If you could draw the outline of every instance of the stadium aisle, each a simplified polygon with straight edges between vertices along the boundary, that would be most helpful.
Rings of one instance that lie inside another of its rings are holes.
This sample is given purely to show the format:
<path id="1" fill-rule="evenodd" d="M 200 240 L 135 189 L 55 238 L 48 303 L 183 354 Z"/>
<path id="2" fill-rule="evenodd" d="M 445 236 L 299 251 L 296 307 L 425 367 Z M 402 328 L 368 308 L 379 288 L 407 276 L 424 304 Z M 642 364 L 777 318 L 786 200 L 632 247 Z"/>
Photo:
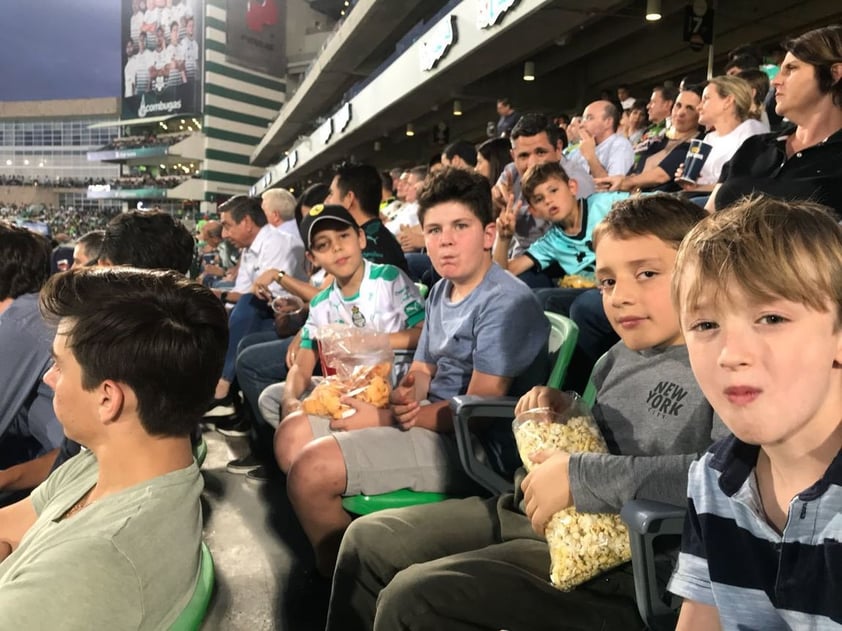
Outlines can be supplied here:
<path id="1" fill-rule="evenodd" d="M 205 539 L 213 554 L 216 574 L 215 590 L 203 627 L 203 631 L 294 631 L 323 630 L 327 599 L 324 583 L 313 579 L 313 560 L 310 548 L 286 498 L 283 477 L 279 474 L 263 486 L 247 482 L 245 476 L 228 473 L 224 467 L 230 459 L 245 455 L 246 438 L 232 439 L 208 430 L 204 434 L 209 453 L 202 469 L 205 480 L 203 502 Z"/>

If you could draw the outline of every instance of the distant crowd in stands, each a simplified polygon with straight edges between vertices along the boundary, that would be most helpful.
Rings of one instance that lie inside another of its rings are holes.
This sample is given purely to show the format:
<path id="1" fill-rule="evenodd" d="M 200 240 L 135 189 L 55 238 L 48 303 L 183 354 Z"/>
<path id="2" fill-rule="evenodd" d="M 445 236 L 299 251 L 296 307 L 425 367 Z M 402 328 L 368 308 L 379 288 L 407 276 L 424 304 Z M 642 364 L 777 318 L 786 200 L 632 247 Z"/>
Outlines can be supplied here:
<path id="1" fill-rule="evenodd" d="M 127 136 L 114 139 L 97 151 L 118 150 L 129 149 L 143 147 L 170 146 L 179 142 L 189 136 L 189 133 L 180 133 L 160 134 L 150 133 L 145 135 Z"/>
<path id="2" fill-rule="evenodd" d="M 109 208 L 97 209 L 46 206 L 42 205 L 20 206 L 14 204 L 5 205 L 0 202 L 0 220 L 15 223 L 27 221 L 38 222 L 48 225 L 52 235 L 65 235 L 70 239 L 76 239 L 90 231 L 103 229 L 114 216 L 120 213 L 120 209 L 115 207 Z"/>

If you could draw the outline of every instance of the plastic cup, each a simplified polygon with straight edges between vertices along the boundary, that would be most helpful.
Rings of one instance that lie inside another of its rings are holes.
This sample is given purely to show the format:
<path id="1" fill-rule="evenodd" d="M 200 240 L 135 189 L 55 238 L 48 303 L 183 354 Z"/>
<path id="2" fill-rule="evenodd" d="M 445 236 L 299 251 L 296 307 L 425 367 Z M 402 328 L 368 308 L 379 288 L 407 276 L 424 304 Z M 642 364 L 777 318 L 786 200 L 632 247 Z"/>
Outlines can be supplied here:
<path id="1" fill-rule="evenodd" d="M 712 149 L 712 145 L 706 143 L 698 139 L 694 139 L 690 141 L 690 145 L 684 161 L 682 176 L 677 180 L 695 184 L 700 175 L 703 166 Z"/>

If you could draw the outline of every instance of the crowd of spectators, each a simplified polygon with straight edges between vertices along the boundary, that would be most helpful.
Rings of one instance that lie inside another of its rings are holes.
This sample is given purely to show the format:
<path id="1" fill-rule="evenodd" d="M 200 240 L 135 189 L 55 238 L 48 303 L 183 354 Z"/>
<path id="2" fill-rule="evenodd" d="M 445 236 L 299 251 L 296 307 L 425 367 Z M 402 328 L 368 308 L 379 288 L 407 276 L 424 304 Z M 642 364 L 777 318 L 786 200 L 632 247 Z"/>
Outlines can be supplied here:
<path id="1" fill-rule="evenodd" d="M 190 133 L 180 133 L 158 134 L 151 132 L 145 135 L 140 135 L 128 136 L 116 138 L 97 151 L 120 150 L 144 147 L 170 146 L 184 140 Z"/>
<path id="2" fill-rule="evenodd" d="M 91 231 L 104 229 L 108 222 L 120 212 L 120 208 L 80 208 L 56 206 L 49 206 L 37 204 L 26 206 L 13 204 L 7 205 L 0 203 L 0 220 L 12 223 L 35 222 L 48 226 L 51 235 L 66 235 L 71 239 L 75 239 Z"/>
<path id="3" fill-rule="evenodd" d="M 227 463 L 227 471 L 260 483 L 283 471 L 289 501 L 315 554 L 314 585 L 330 592 L 327 629 L 554 629 L 561 623 L 584 629 L 643 629 L 628 564 L 602 569 L 598 578 L 561 592 L 549 581 L 557 550 L 546 541 L 559 511 L 615 515 L 633 498 L 687 505 L 690 514 L 671 590 L 685 598 L 679 629 L 819 627 L 842 621 L 834 592 L 838 571 L 842 382 L 842 231 L 842 27 L 831 25 L 792 39 L 770 92 L 755 70 L 760 61 L 742 49 L 729 60 L 725 74 L 705 82 L 655 85 L 644 100 L 624 86 L 560 117 L 516 110 L 508 98 L 497 101 L 498 119 L 481 145 L 460 140 L 439 149 L 429 163 L 379 172 L 373 165 L 344 163 L 296 199 L 283 189 L 232 198 L 219 207 L 220 220 L 201 224 L 201 284 L 193 283 L 197 343 L 175 310 L 146 294 L 157 311 L 134 331 L 147 353 L 163 349 L 157 366 L 135 347 L 86 346 L 96 333 L 77 341 L 77 315 L 63 320 L 52 352 L 60 364 L 45 380 L 56 390 L 55 409 L 71 439 L 91 442 L 102 472 L 121 470 L 107 455 L 116 447 L 147 479 L 197 471 L 184 449 L 200 408 L 206 425 L 227 436 L 248 435 L 252 453 Z M 607 443 L 604 454 L 543 450 L 520 454 L 509 428 L 474 427 L 472 450 L 512 484 L 512 492 L 482 499 L 460 463 L 450 402 L 455 395 L 519 396 L 516 410 L 566 411 L 576 400 L 546 382 L 550 325 L 544 311 L 572 319 L 580 332 L 563 387 L 584 394 L 589 379 L 597 391 L 592 414 Z M 186 271 L 195 245 L 180 223 L 160 212 L 119 214 L 33 207 L 0 209 L 0 219 L 41 221 L 74 237 L 105 224 L 98 264 L 138 264 Z M 93 485 L 91 453 L 81 453 L 35 491 L 33 502 L 0 522 L 0 602 L 22 617 L 20 602 L 44 602 L 44 621 L 58 620 L 53 600 L 13 578 L 39 566 L 33 548 L 44 545 L 33 506 L 51 506 L 58 521 L 103 513 L 100 486 L 81 488 L 59 510 L 49 493 L 83 469 Z M 385 347 L 410 351 L 414 359 L 388 376 L 381 365 L 371 366 L 362 388 L 315 379 L 327 371 L 320 332 L 338 322 L 378 335 Z M 151 555 L 136 536 L 126 545 L 74 556 L 73 572 L 102 582 L 106 567 L 125 566 L 108 595 L 136 585 Z M 468 498 L 374 514 L 352 521 L 342 498 L 408 490 Z M 123 291 L 190 292 L 183 280 L 138 274 L 110 279 Z M 177 569 L 193 576 L 199 536 L 195 496 L 179 506 L 190 533 Z M 135 615 L 172 622 L 174 600 L 142 594 L 123 605 Z M 128 357 L 144 377 L 165 373 L 160 419 L 147 421 L 152 386 L 118 367 Z M 191 389 L 183 425 L 168 406 L 200 366 L 200 392 Z M 74 616 L 87 607 L 89 621 L 108 619 L 112 602 L 72 601 Z M 66 284 L 108 274 L 69 274 L 44 290 L 67 301 L 85 292 L 58 291 Z M 209 355 L 194 356 L 220 318 L 221 305 L 228 311 L 227 334 L 215 330 Z M 2 530 L 14 517 L 35 529 L 22 544 L 20 530 Z M 118 300 L 106 316 L 118 330 L 126 305 Z M 379 401 L 369 389 L 378 379 L 392 382 Z M 143 448 L 163 461 L 162 470 L 150 470 Z M 54 296 L 42 310 L 59 314 L 63 302 Z M 174 511 L 174 491 L 154 495 Z M 0 295 L 0 315 L 17 297 Z M 171 590 L 190 595 L 183 576 Z M 587 554 L 589 531 L 574 552 Z M 96 310 L 77 308 L 82 323 Z M 80 373 L 76 360 L 98 370 Z M 695 175 L 690 161 L 707 160 Z M 176 554 L 170 539 L 160 547 Z"/>

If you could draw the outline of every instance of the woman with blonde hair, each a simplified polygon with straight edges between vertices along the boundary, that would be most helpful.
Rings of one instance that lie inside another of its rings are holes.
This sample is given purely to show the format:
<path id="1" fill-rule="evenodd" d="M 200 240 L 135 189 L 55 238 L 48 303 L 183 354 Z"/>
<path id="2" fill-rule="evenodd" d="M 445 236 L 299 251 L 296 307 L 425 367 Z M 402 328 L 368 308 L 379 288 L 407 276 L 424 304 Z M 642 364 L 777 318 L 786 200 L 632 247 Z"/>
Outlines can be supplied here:
<path id="1" fill-rule="evenodd" d="M 704 138 L 704 142 L 712 147 L 695 184 L 682 183 L 682 188 L 689 192 L 699 192 L 712 191 L 719 179 L 722 168 L 730 159 L 748 137 L 764 133 L 768 130 L 759 120 L 750 117 L 753 103 L 753 95 L 750 83 L 738 77 L 725 75 L 712 78 L 704 89 L 700 109 L 700 124 L 712 130 Z"/>

